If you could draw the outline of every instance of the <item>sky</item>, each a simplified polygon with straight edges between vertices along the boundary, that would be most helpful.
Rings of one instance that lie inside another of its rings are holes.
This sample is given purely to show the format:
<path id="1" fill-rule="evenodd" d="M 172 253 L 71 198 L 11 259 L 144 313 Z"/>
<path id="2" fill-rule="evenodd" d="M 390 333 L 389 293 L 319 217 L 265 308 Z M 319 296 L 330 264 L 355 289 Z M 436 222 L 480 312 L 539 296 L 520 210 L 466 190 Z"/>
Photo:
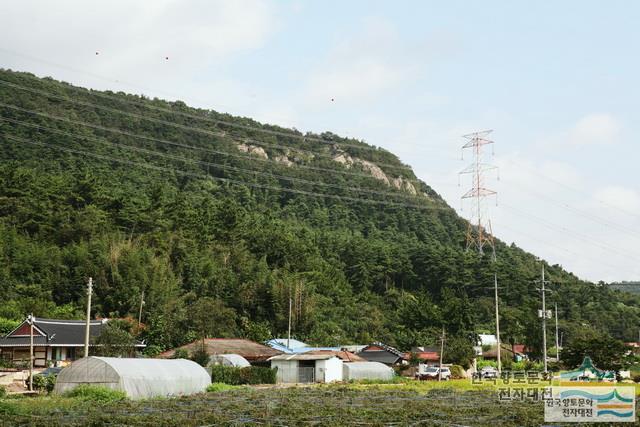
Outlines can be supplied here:
<path id="1" fill-rule="evenodd" d="M 328 131 L 360 139 L 395 153 L 467 219 L 472 209 L 459 198 L 472 185 L 465 176 L 458 187 L 459 173 L 472 157 L 461 158 L 462 135 L 492 128 L 493 153 L 488 149 L 485 160 L 499 166 L 499 176 L 488 174 L 485 186 L 498 191 L 498 198 L 486 202 L 495 235 L 591 281 L 640 280 L 640 185 L 636 173 L 640 148 L 633 138 L 640 133 L 640 56 L 636 53 L 640 40 L 640 3 L 623 0 L 542 2 L 506 1 L 377 1 L 175 0 L 90 2 L 21 0 L 0 3 L 0 66 L 63 80 L 80 86 L 137 93 L 169 99 L 306 131 Z"/>

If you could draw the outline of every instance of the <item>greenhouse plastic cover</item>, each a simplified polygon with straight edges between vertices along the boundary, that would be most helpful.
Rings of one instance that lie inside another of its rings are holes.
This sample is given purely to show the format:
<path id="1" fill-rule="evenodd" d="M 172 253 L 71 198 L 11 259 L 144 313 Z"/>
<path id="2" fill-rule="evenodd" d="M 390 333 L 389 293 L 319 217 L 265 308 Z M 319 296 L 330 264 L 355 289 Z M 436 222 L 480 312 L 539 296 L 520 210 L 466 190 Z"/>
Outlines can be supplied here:
<path id="1" fill-rule="evenodd" d="M 251 365 L 245 358 L 240 355 L 236 354 L 220 354 L 212 356 L 208 365 L 208 366 L 217 365 L 229 366 L 240 367 L 247 367 Z"/>
<path id="2" fill-rule="evenodd" d="M 58 393 L 63 393 L 81 384 L 88 384 L 101 386 L 123 391 L 132 399 L 186 395 L 204 392 L 211 382 L 210 377 L 206 370 L 195 362 L 184 359 L 149 359 L 98 357 L 93 356 L 78 360 L 68 367 L 63 369 L 58 376 L 54 391 Z"/>
<path id="3" fill-rule="evenodd" d="M 346 380 L 375 379 L 386 380 L 391 379 L 394 375 L 393 369 L 383 363 L 377 362 L 352 362 L 343 364 L 343 379 Z"/>

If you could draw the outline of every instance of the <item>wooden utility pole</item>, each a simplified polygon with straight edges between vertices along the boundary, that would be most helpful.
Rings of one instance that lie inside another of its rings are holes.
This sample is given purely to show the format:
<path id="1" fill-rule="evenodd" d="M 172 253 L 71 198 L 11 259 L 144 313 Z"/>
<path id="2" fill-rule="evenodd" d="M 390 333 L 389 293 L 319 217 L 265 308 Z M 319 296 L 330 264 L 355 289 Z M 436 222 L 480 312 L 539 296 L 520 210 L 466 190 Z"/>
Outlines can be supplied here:
<path id="1" fill-rule="evenodd" d="M 92 292 L 93 284 L 92 279 L 93 278 L 89 277 L 88 285 L 87 300 L 86 323 L 85 332 L 84 357 L 89 357 L 89 349 L 90 327 L 91 303 Z"/>
<path id="2" fill-rule="evenodd" d="M 29 316 L 30 332 L 30 352 L 29 375 L 29 391 L 33 391 L 33 375 L 34 353 L 33 330 L 33 326 L 34 320 L 32 312 Z"/>
<path id="3" fill-rule="evenodd" d="M 438 377 L 438 381 L 442 381 L 442 373 L 443 355 L 444 349 L 445 333 L 445 329 L 443 325 L 442 329 L 441 342 L 441 347 L 439 364 Z"/>

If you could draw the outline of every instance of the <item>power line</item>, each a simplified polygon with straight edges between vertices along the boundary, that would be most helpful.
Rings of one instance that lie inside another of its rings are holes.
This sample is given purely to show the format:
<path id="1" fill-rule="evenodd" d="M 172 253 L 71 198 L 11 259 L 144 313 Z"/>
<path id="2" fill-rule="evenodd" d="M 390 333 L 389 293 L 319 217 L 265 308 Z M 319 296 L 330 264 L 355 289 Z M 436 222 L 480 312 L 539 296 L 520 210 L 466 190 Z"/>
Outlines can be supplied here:
<path id="1" fill-rule="evenodd" d="M 548 200 L 549 202 L 558 206 L 584 218 L 605 226 L 640 237 L 640 233 L 636 230 L 607 220 L 587 212 L 571 206 L 563 201 L 559 201 L 545 194 L 540 193 L 529 188 L 521 184 L 516 184 L 517 186 L 541 198 Z"/>
<path id="2" fill-rule="evenodd" d="M 527 216 L 548 228 L 557 230 L 566 234 L 571 235 L 585 242 L 598 246 L 603 249 L 615 252 L 622 256 L 624 256 L 637 262 L 640 262 L 640 258 L 638 258 L 625 252 L 621 251 L 614 247 L 596 241 L 587 236 L 550 222 L 544 219 L 523 211 L 502 202 L 502 206 L 503 206 L 521 215 Z"/>
<path id="3" fill-rule="evenodd" d="M 522 230 L 510 227 L 502 223 L 500 227 L 510 231 L 549 247 L 551 247 L 577 257 L 584 258 L 589 258 L 601 265 L 608 267 L 609 271 L 612 272 L 619 273 L 621 266 L 614 265 L 602 260 L 600 257 L 590 256 L 587 254 L 580 254 L 576 252 L 539 238 L 528 233 L 522 232 Z"/>
<path id="4" fill-rule="evenodd" d="M 295 177 L 280 175 L 276 175 L 267 172 L 210 162 L 195 159 L 191 159 L 132 146 L 114 143 L 109 141 L 94 137 L 79 135 L 39 125 L 6 118 L 0 117 L 0 121 L 6 121 L 34 128 L 67 136 L 74 138 L 94 141 L 102 144 L 106 144 L 139 152 L 185 162 L 195 162 L 206 166 L 210 166 L 224 170 L 231 170 L 256 174 L 272 178 L 280 179 L 312 185 L 342 189 L 359 192 L 402 198 L 411 198 L 415 200 L 418 196 L 410 196 L 407 194 L 384 191 L 380 191 L 358 187 L 346 187 L 342 185 L 328 183 L 320 181 L 313 181 Z"/>
<path id="5" fill-rule="evenodd" d="M 18 142 L 39 146 L 47 147 L 76 154 L 112 161 L 159 171 L 165 171 L 199 178 L 216 180 L 222 182 L 247 186 L 280 192 L 285 192 L 305 195 L 315 197 L 323 197 L 354 202 L 395 207 L 411 208 L 421 210 L 452 210 L 451 208 L 443 206 L 431 206 L 392 202 L 382 200 L 366 199 L 354 197 L 323 193 L 287 188 L 276 187 L 229 178 L 218 177 L 190 172 L 174 168 L 170 168 L 127 160 L 65 147 L 39 141 L 32 141 L 10 135 L 4 133 L 5 137 Z"/>
<path id="6" fill-rule="evenodd" d="M 0 79 L 0 84 L 17 89 L 26 91 L 44 96 L 69 102 L 87 107 L 91 107 L 114 113 L 126 115 L 137 118 L 178 128 L 202 133 L 212 135 L 220 135 L 210 130 L 181 124 L 161 119 L 146 116 L 109 107 L 75 99 L 38 89 L 28 87 L 4 80 Z M 244 142 L 266 147 L 270 147 L 285 150 L 293 149 L 298 151 L 316 156 L 323 156 L 316 152 L 295 147 L 270 143 L 265 142 L 243 137 Z M 370 162 L 376 165 L 391 168 L 410 170 L 410 166 Z M 379 150 L 363 144 L 363 147 L 351 144 L 351 146 L 362 149 L 375 150 Z M 333 142 L 326 145 L 338 145 L 339 143 Z M 323 157 L 334 158 L 330 154 Z M 174 113 L 173 109 L 167 111 Z"/>
<path id="7" fill-rule="evenodd" d="M 83 121 L 74 120 L 24 108 L 14 105 L 0 102 L 0 106 L 14 110 L 55 120 L 99 130 L 154 142 L 207 152 L 254 161 L 268 162 L 274 164 L 278 163 L 270 158 L 265 158 L 254 156 L 247 156 L 237 153 L 233 153 L 185 144 L 167 140 L 155 138 L 122 130 L 117 128 L 112 128 L 94 124 Z M 306 165 L 302 165 L 298 163 L 294 163 L 297 169 L 298 168 L 327 172 L 353 176 L 366 177 L 379 183 L 382 182 L 371 175 L 371 174 L 347 171 L 339 169 L 332 169 Z M 226 137 L 235 142 L 246 142 L 236 139 L 229 135 L 225 135 L 221 132 L 218 136 L 222 138 Z M 422 185 L 421 181 L 417 180 L 402 178 L 405 181 Z"/>
<path id="8" fill-rule="evenodd" d="M 562 186 L 570 190 L 587 196 L 592 197 L 592 195 L 583 190 L 577 189 L 562 182 L 558 180 L 552 178 L 547 175 L 541 173 L 535 169 L 530 167 L 523 163 L 510 159 L 508 161 L 516 166 L 523 167 L 540 176 L 554 183 Z M 618 211 L 637 218 L 640 218 L 640 215 L 610 204 L 599 199 L 595 199 L 600 203 Z"/>
<path id="9" fill-rule="evenodd" d="M 161 93 L 177 99 L 182 97 L 182 95 L 147 87 L 122 80 L 112 78 L 95 73 L 40 58 L 35 57 L 0 47 L 1 51 L 33 61 L 39 62 L 59 68 L 66 69 L 76 73 L 83 74 L 102 80 L 148 91 Z M 57 81 L 50 81 L 61 87 L 76 90 L 83 90 L 90 94 L 125 102 L 142 105 L 148 107 L 149 105 L 145 103 L 133 101 L 112 96 L 97 90 L 83 88 Z M 202 120 L 217 121 L 230 126 L 240 126 L 239 124 L 231 122 L 222 121 L 218 119 L 214 119 L 204 116 L 194 115 L 169 109 L 164 110 L 184 116 Z M 323 143 L 331 143 L 321 138 L 313 137 L 295 133 L 295 129 L 289 132 L 282 132 L 282 136 L 298 138 L 302 138 L 311 141 L 316 140 Z M 362 146 L 354 144 L 349 145 L 341 144 L 343 146 L 352 146 L 357 148 L 380 149 L 381 147 L 376 148 L 367 146 Z M 253 127 L 246 125 L 241 125 L 254 130 L 261 131 L 266 129 Z M 38 81 L 41 80 L 35 76 L 25 75 L 25 77 Z M 153 106 L 156 110 L 161 107 Z M 400 167 L 396 165 L 389 165 L 387 166 Z M 408 165 L 404 167 L 410 168 Z"/>

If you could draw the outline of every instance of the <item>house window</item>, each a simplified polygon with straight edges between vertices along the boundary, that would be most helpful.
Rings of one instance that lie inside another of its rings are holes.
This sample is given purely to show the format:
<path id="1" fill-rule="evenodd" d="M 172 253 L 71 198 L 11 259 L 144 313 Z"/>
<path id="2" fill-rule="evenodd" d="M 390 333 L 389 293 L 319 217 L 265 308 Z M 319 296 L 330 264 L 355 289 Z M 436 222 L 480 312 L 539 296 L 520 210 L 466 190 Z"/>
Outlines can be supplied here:
<path id="1" fill-rule="evenodd" d="M 67 348 L 67 359 L 71 360 L 75 360 L 76 358 L 76 348 L 72 348 Z"/>
<path id="2" fill-rule="evenodd" d="M 62 360 L 62 348 L 60 347 L 54 347 L 53 350 L 53 360 L 58 361 Z"/>

